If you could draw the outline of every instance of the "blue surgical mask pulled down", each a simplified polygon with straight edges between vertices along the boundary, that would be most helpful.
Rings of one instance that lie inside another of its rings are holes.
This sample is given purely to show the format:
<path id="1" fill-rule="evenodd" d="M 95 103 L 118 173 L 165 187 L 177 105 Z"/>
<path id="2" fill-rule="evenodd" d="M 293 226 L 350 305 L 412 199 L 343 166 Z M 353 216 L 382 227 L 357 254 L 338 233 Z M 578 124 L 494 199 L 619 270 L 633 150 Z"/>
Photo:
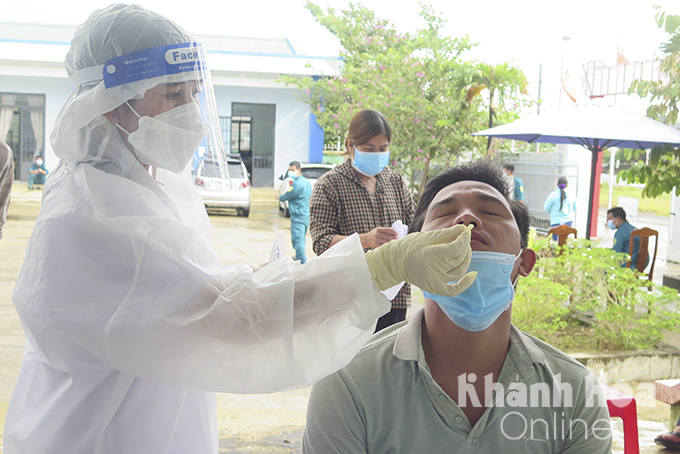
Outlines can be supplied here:
<path id="1" fill-rule="evenodd" d="M 514 286 L 510 278 L 515 262 L 521 253 L 516 256 L 509 254 L 485 251 L 472 251 L 469 271 L 477 271 L 477 277 L 471 286 L 459 295 L 452 297 L 437 295 L 423 291 L 425 297 L 434 300 L 454 324 L 468 331 L 475 332 L 486 330 L 509 307 L 514 298 Z"/>
<path id="2" fill-rule="evenodd" d="M 361 173 L 370 177 L 375 176 L 385 168 L 389 162 L 389 150 L 384 152 L 362 152 L 355 148 L 354 159 L 352 166 Z"/>

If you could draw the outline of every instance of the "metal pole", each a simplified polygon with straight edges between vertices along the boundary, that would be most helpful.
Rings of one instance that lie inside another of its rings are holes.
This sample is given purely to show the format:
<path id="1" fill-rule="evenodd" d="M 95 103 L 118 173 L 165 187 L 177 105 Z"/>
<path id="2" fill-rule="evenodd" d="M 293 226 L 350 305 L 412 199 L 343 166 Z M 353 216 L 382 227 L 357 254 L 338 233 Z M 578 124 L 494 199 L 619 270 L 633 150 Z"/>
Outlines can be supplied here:
<path id="1" fill-rule="evenodd" d="M 680 193 L 679 187 L 675 186 L 671 194 L 670 218 L 669 231 L 669 240 L 667 252 L 667 260 L 676 261 L 671 258 L 673 255 L 673 246 L 674 232 L 677 227 L 675 223 L 680 221 L 676 216 L 676 202 L 677 198 Z"/>
<path id="2" fill-rule="evenodd" d="M 562 47 L 561 63 L 560 70 L 559 92 L 558 104 L 558 108 L 561 108 L 561 102 L 562 94 L 563 88 L 562 90 L 563 72 L 564 51 L 564 44 Z"/>
<path id="3" fill-rule="evenodd" d="M 542 64 L 540 64 L 539 67 L 539 71 L 538 90 L 537 111 L 537 115 L 540 115 L 541 96 L 542 76 Z"/>
<path id="4" fill-rule="evenodd" d="M 538 92 L 537 113 L 537 115 L 540 115 L 541 98 L 542 76 L 542 64 L 540 64 L 539 67 L 539 71 Z M 535 143 L 535 152 L 539 152 L 540 151 L 540 147 L 539 142 Z"/>
<path id="5" fill-rule="evenodd" d="M 609 190 L 608 209 L 612 207 L 613 201 L 613 191 L 615 171 L 615 164 L 616 160 L 615 158 L 618 148 L 612 147 L 614 148 L 610 148 L 610 173 Z"/>
<path id="6" fill-rule="evenodd" d="M 558 108 L 561 108 L 562 90 L 563 92 L 562 86 L 563 77 L 564 48 L 565 44 L 569 39 L 570 41 L 570 37 L 566 36 L 565 36 L 561 39 L 563 40 L 561 58 L 560 76 L 559 93 L 558 104 Z"/>

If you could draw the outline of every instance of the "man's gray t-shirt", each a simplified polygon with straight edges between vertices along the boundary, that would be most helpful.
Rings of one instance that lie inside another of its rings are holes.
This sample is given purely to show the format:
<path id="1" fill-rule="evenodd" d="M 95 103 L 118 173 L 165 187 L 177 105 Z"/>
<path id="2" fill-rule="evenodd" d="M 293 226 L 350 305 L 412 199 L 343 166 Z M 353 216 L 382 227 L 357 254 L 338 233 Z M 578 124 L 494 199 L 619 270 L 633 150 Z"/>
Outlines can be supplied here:
<path id="1" fill-rule="evenodd" d="M 585 367 L 557 349 L 512 327 L 509 350 L 498 380 L 504 391 L 493 394 L 493 401 L 473 428 L 461 409 L 432 378 L 422 350 L 421 331 L 423 313 L 421 309 L 406 323 L 396 325 L 376 334 L 348 366 L 313 386 L 310 398 L 303 447 L 303 454 L 496 453 L 544 454 L 549 453 L 609 453 L 611 449 L 611 435 L 609 414 L 599 384 Z M 482 405 L 485 396 L 478 396 Z M 465 395 L 469 406 L 471 396 Z"/>

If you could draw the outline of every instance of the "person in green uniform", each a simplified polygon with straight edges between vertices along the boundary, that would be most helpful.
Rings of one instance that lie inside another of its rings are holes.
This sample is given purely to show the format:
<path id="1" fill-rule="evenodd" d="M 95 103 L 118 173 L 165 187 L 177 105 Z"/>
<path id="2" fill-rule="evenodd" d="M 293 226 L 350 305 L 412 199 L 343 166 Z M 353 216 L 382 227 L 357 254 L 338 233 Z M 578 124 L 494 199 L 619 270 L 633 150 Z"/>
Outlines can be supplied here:
<path id="1" fill-rule="evenodd" d="M 287 192 L 279 196 L 279 201 L 288 201 L 290 214 L 291 226 L 291 234 L 292 244 L 295 251 L 294 260 L 299 261 L 303 264 L 307 261 L 305 249 L 306 238 L 306 234 L 309 227 L 309 202 L 312 190 L 310 182 L 301 174 L 301 163 L 297 161 L 293 161 L 289 164 L 288 175 L 291 179 L 289 188 Z"/>
<path id="2" fill-rule="evenodd" d="M 616 230 L 614 237 L 613 250 L 620 253 L 629 253 L 630 247 L 631 232 L 637 228 L 629 223 L 626 218 L 626 213 L 624 209 L 620 207 L 613 207 L 607 211 L 607 227 L 612 230 Z M 633 250 L 629 267 L 635 269 L 638 259 L 640 244 L 640 238 L 636 237 L 634 241 Z M 649 262 L 649 257 L 647 257 L 646 267 Z M 621 265 L 626 265 L 627 262 Z"/>

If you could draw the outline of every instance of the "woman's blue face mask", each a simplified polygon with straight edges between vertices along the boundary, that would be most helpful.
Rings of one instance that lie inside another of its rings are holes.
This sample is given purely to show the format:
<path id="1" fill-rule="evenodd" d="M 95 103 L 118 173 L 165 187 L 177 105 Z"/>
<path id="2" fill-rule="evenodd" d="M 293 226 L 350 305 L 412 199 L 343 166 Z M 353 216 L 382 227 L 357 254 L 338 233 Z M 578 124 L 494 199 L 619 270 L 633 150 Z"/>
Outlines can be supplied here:
<path id="1" fill-rule="evenodd" d="M 386 167 L 389 162 L 389 150 L 380 152 L 363 152 L 355 148 L 354 153 L 354 157 L 352 166 L 361 173 L 370 177 L 374 176 L 381 172 Z"/>

